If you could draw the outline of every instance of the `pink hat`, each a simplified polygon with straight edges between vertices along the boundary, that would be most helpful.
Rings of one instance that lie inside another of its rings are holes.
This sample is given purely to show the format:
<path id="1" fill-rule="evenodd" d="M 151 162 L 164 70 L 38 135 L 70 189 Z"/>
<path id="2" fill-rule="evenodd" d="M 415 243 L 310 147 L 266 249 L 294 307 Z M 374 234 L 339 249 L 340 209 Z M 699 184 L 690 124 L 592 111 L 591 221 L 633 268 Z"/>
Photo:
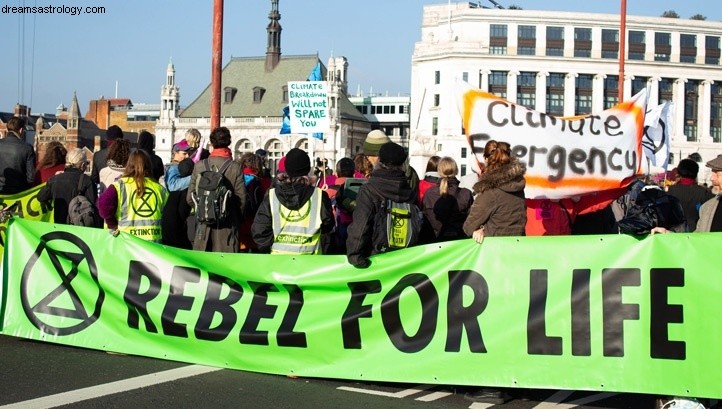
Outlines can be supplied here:
<path id="1" fill-rule="evenodd" d="M 278 172 L 284 172 L 286 171 L 285 166 L 286 156 L 284 156 L 279 160 L 278 165 Z"/>
<path id="2" fill-rule="evenodd" d="M 183 151 L 189 151 L 191 148 L 188 143 L 185 139 L 182 139 L 173 146 L 173 150 L 174 152 Z"/>

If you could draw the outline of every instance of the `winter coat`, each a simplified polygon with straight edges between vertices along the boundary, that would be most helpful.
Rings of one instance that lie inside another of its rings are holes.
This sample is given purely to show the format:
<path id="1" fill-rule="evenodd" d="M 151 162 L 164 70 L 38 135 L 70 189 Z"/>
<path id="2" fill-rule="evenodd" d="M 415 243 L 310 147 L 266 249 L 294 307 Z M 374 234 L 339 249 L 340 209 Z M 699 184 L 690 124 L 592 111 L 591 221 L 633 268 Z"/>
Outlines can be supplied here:
<path id="1" fill-rule="evenodd" d="M 97 197 L 97 191 L 89 176 L 85 175 L 80 169 L 72 167 L 67 167 L 64 172 L 51 177 L 38 193 L 38 201 L 43 202 L 53 201 L 54 215 L 54 222 L 60 224 L 67 224 L 68 208 L 70 201 L 75 197 L 79 195 L 85 196 L 91 204 L 96 205 Z M 80 191 L 78 188 L 80 181 Z"/>
<path id="2" fill-rule="evenodd" d="M 473 232 L 483 227 L 485 236 L 524 236 L 526 221 L 526 210 L 524 192 L 525 185 L 524 174 L 527 168 L 513 157 L 511 162 L 498 169 L 482 173 L 478 182 L 474 185 L 475 199 L 468 216 L 463 226 L 464 231 L 468 236 L 472 236 Z"/>
<path id="3" fill-rule="evenodd" d="M 381 204 L 386 200 L 391 200 L 400 203 L 412 203 L 417 204 L 417 191 L 410 186 L 409 179 L 403 170 L 375 169 L 367 183 L 360 187 L 356 201 L 356 206 L 353 212 L 353 222 L 348 226 L 347 251 L 347 257 L 350 264 L 359 267 L 367 267 L 370 263 L 368 257 L 377 253 L 375 249 L 380 247 L 380 243 L 372 243 L 375 216 L 380 210 Z"/>
<path id="4" fill-rule="evenodd" d="M 682 178 L 678 183 L 669 187 L 668 193 L 678 199 L 682 205 L 686 221 L 686 231 L 695 231 L 699 217 L 699 209 L 702 204 L 714 197 L 713 193 L 704 187 L 699 185 L 693 179 Z"/>
<path id="5" fill-rule="evenodd" d="M 435 241 L 446 241 L 467 238 L 462 228 L 474 200 L 472 192 L 468 189 L 459 187 L 459 180 L 455 178 L 450 178 L 448 188 L 447 195 L 442 197 L 440 191 L 440 186 L 436 185 L 429 188 L 425 193 L 422 204 L 422 209 L 425 219 L 430 225 L 433 230 Z"/>
<path id="6" fill-rule="evenodd" d="M 233 161 L 225 171 L 224 176 L 229 184 L 229 189 L 233 192 L 229 206 L 229 217 L 225 222 L 212 225 L 197 223 L 193 246 L 193 250 L 235 253 L 239 252 L 238 228 L 244 216 L 243 210 L 246 205 L 246 192 L 241 165 Z M 195 164 L 186 198 L 188 204 L 194 208 L 193 194 L 199 174 L 206 169 L 202 160 Z M 211 169 L 220 169 L 229 157 L 213 155 L 208 158 Z"/>
<path id="7" fill-rule="evenodd" d="M 0 140 L 0 194 L 12 194 L 24 191 L 32 187 L 35 181 L 36 165 L 36 156 L 33 147 L 22 139 L 16 133 L 12 132 Z"/>
<path id="8" fill-rule="evenodd" d="M 91 177 L 92 181 L 96 184 L 100 184 L 100 171 L 107 166 L 107 158 L 109 151 L 109 146 L 94 153 L 92 160 Z"/>
<path id="9" fill-rule="evenodd" d="M 272 214 L 279 214 L 278 209 L 271 209 L 270 205 L 269 192 L 266 192 L 262 201 L 256 213 L 251 229 L 251 235 L 260 252 L 269 253 L 274 241 L 273 224 Z M 280 203 L 289 210 L 298 210 L 308 201 L 318 188 L 309 185 L 297 183 L 293 184 L 280 182 L 276 184 L 275 193 Z M 322 192 L 321 215 L 321 254 L 328 254 L 330 250 L 331 240 L 330 234 L 333 230 L 335 225 L 331 202 L 326 192 Z"/>
<path id="10" fill-rule="evenodd" d="M 717 195 L 703 204 L 700 208 L 699 214 L 699 218 L 695 232 L 711 232 L 712 223 L 719 204 L 720 198 L 721 196 Z"/>
<path id="11" fill-rule="evenodd" d="M 100 170 L 99 175 L 99 180 L 100 188 L 99 190 L 101 194 L 113 183 L 122 176 L 125 170 L 124 166 L 117 165 L 112 159 L 106 162 L 106 166 Z"/>
<path id="12" fill-rule="evenodd" d="M 163 209 L 161 221 L 162 244 L 185 249 L 192 249 L 192 244 L 188 236 L 187 222 L 191 212 L 191 208 L 186 201 L 187 191 L 187 186 L 186 189 L 171 191 L 169 193 L 168 199 Z"/>

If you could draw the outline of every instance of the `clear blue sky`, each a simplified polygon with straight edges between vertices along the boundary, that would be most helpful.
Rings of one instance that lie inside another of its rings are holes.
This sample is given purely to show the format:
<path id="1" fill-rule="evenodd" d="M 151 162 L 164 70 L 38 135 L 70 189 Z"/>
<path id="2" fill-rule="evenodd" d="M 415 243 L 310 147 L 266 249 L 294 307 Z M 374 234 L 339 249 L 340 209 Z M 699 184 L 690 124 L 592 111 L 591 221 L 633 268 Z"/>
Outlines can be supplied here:
<path id="1" fill-rule="evenodd" d="M 127 97 L 135 102 L 158 103 L 168 61 L 172 58 L 181 92 L 181 105 L 188 105 L 210 82 L 212 0 L 78 0 L 59 2 L 55 0 L 5 0 L 0 5 L 46 6 L 62 3 L 74 6 L 104 6 L 106 14 L 80 15 L 54 14 L 0 15 L 0 36 L 3 40 L 3 57 L 0 64 L 0 111 L 12 111 L 16 101 L 30 105 L 34 112 L 54 113 L 58 103 L 68 105 L 75 90 L 79 99 L 81 111 L 84 115 L 90 99 L 114 96 L 117 80 L 119 97 Z M 419 38 L 423 4 L 447 4 L 444 0 L 367 0 L 363 1 L 329 0 L 280 0 L 283 55 L 318 54 L 325 64 L 330 55 L 347 57 L 349 61 L 349 89 L 354 93 L 358 86 L 365 92 L 408 94 L 410 86 L 410 61 L 414 45 Z M 261 56 L 265 54 L 266 34 L 271 0 L 225 0 L 223 63 L 232 56 Z M 628 15 L 658 16 L 665 10 L 675 10 L 683 19 L 700 12 L 711 20 L 722 21 L 722 8 L 713 0 L 628 0 Z M 615 0 L 578 1 L 497 0 L 502 6 L 517 5 L 525 9 L 619 13 L 620 2 Z M 486 0 L 482 0 L 482 5 L 492 5 Z"/>

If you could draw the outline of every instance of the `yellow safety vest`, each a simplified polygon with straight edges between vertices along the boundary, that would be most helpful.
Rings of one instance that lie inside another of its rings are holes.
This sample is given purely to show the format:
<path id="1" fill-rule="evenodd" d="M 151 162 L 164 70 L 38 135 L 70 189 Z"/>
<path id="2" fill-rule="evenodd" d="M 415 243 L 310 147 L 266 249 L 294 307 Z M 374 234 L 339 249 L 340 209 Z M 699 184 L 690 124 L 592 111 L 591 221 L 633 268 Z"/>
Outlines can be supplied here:
<path id="1" fill-rule="evenodd" d="M 306 203 L 297 210 L 291 210 L 282 205 L 277 197 L 274 189 L 269 189 L 269 201 L 271 210 L 274 240 L 271 249 L 271 254 L 320 254 L 321 217 L 320 213 L 322 200 L 322 189 L 315 188 L 314 193 Z"/>
<path id="2" fill-rule="evenodd" d="M 161 224 L 162 212 L 168 198 L 168 192 L 163 186 L 149 178 L 145 178 L 145 190 L 141 196 L 135 196 L 136 184 L 132 178 L 124 177 L 113 183 L 118 195 L 118 204 L 116 212 L 116 217 L 118 221 L 118 230 L 149 241 L 161 242 Z"/>

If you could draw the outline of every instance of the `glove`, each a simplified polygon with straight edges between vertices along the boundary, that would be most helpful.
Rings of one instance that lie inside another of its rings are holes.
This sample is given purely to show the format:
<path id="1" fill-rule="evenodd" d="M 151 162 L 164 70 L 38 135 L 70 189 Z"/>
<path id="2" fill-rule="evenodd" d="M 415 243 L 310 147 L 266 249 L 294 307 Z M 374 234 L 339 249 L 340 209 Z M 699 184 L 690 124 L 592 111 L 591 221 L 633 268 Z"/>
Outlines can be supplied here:
<path id="1" fill-rule="evenodd" d="M 355 268 L 364 269 L 369 267 L 371 263 L 369 259 L 367 258 L 360 258 L 354 265 Z"/>

